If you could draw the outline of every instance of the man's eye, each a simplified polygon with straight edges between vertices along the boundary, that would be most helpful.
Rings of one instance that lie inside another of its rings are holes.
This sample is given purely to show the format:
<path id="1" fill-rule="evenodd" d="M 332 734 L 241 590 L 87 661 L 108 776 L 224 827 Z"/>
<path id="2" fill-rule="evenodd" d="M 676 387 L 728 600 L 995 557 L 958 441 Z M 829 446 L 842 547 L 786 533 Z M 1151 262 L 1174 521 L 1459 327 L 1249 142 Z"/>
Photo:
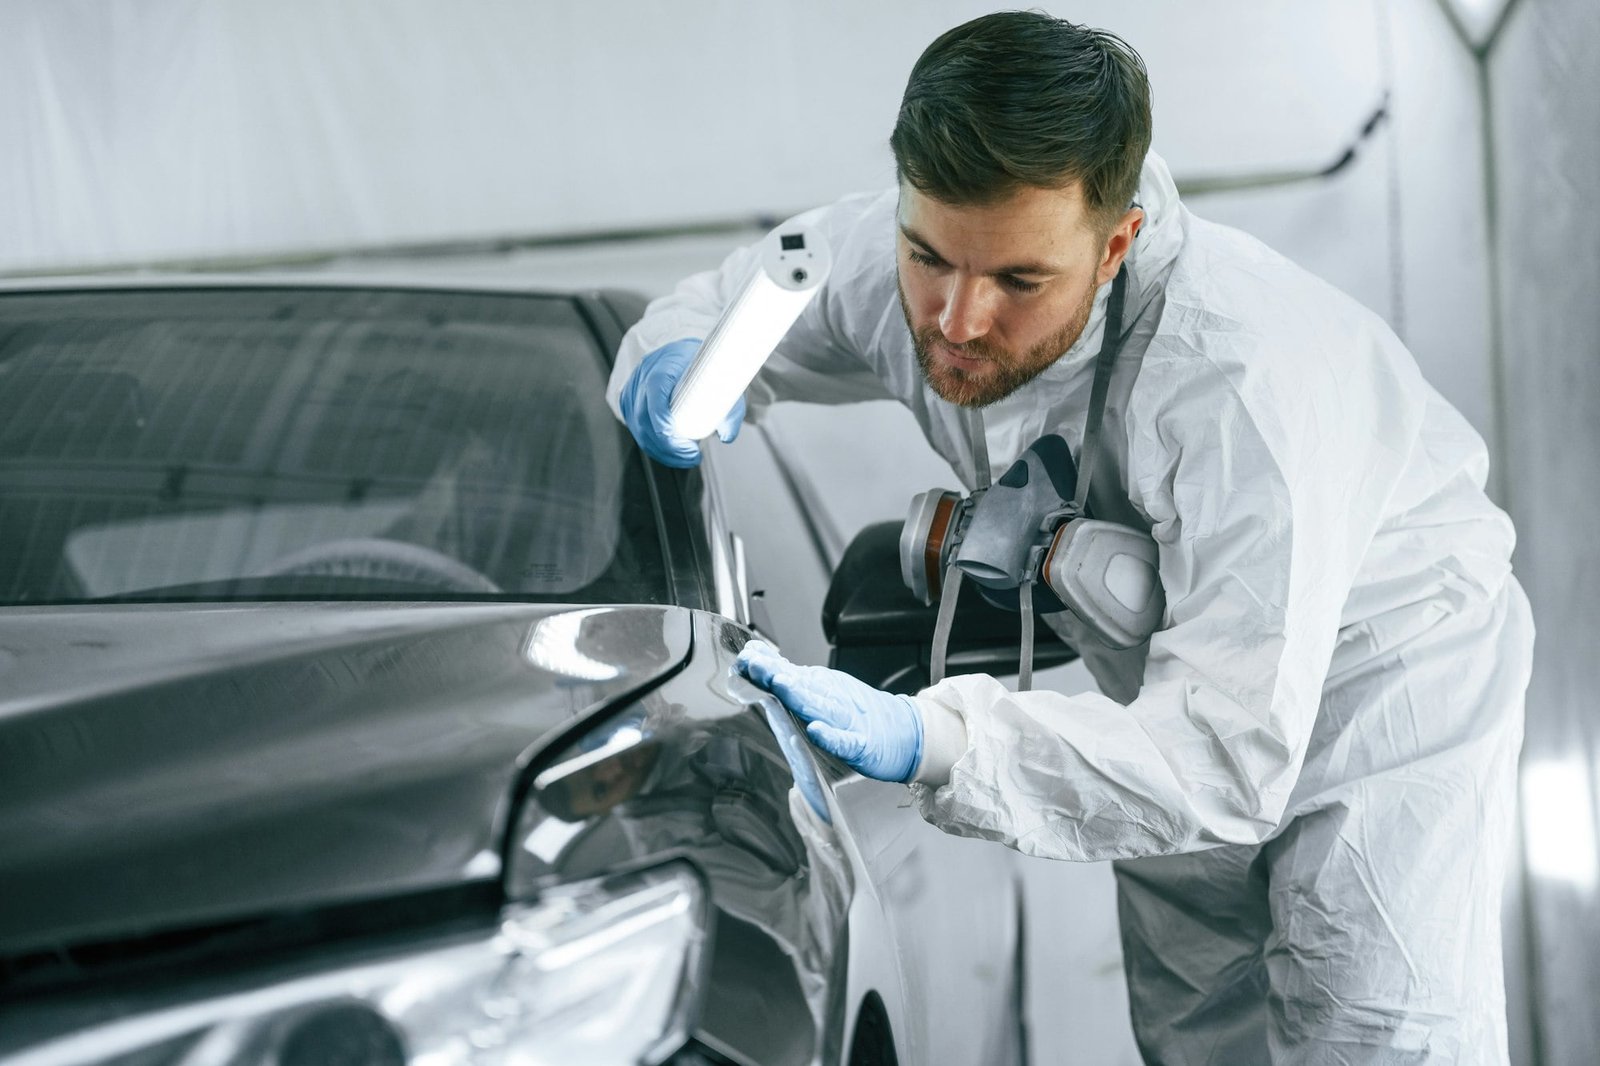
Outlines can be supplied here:
<path id="1" fill-rule="evenodd" d="M 1004 287 L 1018 293 L 1029 293 L 1037 291 L 1042 287 L 1042 283 L 1032 282 L 1010 275 L 1000 275 L 998 279 Z"/>
<path id="2" fill-rule="evenodd" d="M 914 248 L 907 248 L 908 259 L 917 264 L 928 267 L 935 267 L 941 265 L 941 261 L 933 256 L 929 255 Z"/>

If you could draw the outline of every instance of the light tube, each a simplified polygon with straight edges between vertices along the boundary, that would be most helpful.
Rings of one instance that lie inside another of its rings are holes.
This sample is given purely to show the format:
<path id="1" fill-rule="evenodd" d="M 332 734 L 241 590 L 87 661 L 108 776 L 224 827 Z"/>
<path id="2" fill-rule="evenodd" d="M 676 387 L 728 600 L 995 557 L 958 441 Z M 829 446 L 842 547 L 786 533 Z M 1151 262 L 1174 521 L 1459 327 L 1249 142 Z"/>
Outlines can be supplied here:
<path id="1" fill-rule="evenodd" d="M 714 326 L 672 395 L 670 410 L 674 435 L 699 441 L 715 431 L 800 314 L 817 294 L 831 267 L 830 248 L 821 233 L 806 225 L 787 223 L 770 232 L 760 243 L 756 268 Z"/>

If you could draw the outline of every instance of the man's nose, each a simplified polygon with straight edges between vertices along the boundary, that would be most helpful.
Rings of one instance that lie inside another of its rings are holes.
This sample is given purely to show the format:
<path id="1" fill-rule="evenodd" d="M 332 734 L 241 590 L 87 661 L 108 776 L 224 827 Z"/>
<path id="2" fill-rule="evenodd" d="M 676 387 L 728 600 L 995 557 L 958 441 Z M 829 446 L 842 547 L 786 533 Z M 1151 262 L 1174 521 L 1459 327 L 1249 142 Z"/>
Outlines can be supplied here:
<path id="1" fill-rule="evenodd" d="M 940 330 L 946 340 L 953 344 L 960 344 L 985 335 L 992 325 L 992 311 L 982 287 L 982 279 L 954 277 L 949 280 L 944 307 L 939 318 Z"/>

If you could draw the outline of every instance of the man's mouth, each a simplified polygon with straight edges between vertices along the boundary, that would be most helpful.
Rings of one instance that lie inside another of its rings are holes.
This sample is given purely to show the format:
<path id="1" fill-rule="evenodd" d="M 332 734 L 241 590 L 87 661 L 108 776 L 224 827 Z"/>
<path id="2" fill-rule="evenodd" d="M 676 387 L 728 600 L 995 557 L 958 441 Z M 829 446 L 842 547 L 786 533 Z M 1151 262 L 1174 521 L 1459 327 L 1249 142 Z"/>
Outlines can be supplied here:
<path id="1" fill-rule="evenodd" d="M 968 354 L 943 342 L 936 342 L 936 347 L 941 357 L 949 364 L 961 370 L 975 370 L 987 364 L 989 359 Z"/>

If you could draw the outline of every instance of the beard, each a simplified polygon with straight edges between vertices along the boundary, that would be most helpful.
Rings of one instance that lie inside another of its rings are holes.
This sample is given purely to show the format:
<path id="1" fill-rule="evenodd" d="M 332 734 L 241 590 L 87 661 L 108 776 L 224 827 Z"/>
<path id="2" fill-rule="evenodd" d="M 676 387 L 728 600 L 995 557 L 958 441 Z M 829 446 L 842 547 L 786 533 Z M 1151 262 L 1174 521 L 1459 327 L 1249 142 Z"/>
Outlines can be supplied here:
<path id="1" fill-rule="evenodd" d="M 905 294 L 897 277 L 897 292 L 923 377 L 931 389 L 945 401 L 964 407 L 985 407 L 1010 395 L 1030 382 L 1060 358 L 1081 337 L 1091 315 L 1097 290 L 1093 285 L 1089 287 L 1082 302 L 1061 329 L 1020 355 L 978 337 L 958 346 L 946 341 L 937 325 L 931 324 L 919 329 L 913 324 Z M 932 350 L 940 343 L 966 357 L 985 361 L 981 368 L 972 370 L 951 366 L 938 360 Z"/>

